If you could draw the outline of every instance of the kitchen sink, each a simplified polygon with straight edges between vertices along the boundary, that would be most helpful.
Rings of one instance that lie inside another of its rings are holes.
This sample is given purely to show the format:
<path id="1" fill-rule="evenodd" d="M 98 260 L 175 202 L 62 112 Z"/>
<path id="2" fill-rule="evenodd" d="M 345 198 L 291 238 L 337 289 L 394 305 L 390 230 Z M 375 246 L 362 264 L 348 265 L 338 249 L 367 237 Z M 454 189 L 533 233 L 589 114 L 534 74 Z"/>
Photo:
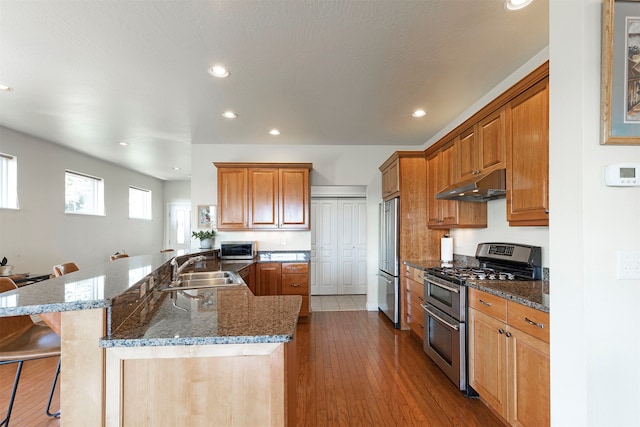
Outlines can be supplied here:
<path id="1" fill-rule="evenodd" d="M 195 272 L 180 274 L 177 281 L 173 282 L 168 286 L 160 289 L 162 291 L 170 292 L 178 290 L 197 289 L 230 286 L 235 286 L 244 285 L 243 280 L 235 273 L 231 271 L 216 271 L 214 272 Z"/>

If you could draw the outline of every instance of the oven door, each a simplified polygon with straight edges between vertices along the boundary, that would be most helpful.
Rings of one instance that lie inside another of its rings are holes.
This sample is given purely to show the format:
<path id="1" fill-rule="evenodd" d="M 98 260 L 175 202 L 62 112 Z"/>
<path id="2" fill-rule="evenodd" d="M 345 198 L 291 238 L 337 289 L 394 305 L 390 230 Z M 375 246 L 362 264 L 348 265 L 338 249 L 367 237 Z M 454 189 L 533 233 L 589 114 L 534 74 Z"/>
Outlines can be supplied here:
<path id="1" fill-rule="evenodd" d="M 464 322 L 466 316 L 464 312 L 464 305 L 461 305 L 461 301 L 466 301 L 466 287 L 445 280 L 427 273 L 424 273 L 424 297 L 426 302 L 446 313 L 448 316 L 456 318 Z"/>
<path id="2" fill-rule="evenodd" d="M 424 311 L 424 326 L 425 330 L 424 343 L 424 351 L 433 361 L 451 380 L 461 390 L 465 391 L 467 386 L 466 369 L 466 364 L 465 323 L 457 321 L 428 303 L 420 304 Z"/>

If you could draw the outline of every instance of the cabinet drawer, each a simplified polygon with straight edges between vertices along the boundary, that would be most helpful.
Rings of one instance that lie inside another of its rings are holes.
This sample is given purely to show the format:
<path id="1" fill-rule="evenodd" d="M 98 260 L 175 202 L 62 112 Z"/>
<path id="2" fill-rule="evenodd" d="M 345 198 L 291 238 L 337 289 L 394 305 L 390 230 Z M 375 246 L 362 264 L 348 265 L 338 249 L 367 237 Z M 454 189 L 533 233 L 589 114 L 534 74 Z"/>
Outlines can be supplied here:
<path id="1" fill-rule="evenodd" d="M 414 268 L 409 266 L 405 266 L 405 271 L 404 275 L 409 279 L 413 280 L 419 283 L 424 283 L 423 270 Z"/>
<path id="2" fill-rule="evenodd" d="M 469 306 L 494 318 L 502 321 L 506 323 L 507 321 L 507 301 L 501 297 L 489 294 L 485 292 L 470 288 L 468 296 L 469 298 Z"/>
<path id="3" fill-rule="evenodd" d="M 424 338 L 424 312 L 422 307 L 413 305 L 414 304 L 408 304 L 407 307 L 407 315 L 406 313 L 408 327 L 409 326 L 420 338 Z"/>
<path id="4" fill-rule="evenodd" d="M 308 274 L 283 274 L 281 282 L 282 294 L 285 295 L 309 295 L 309 279 Z"/>
<path id="5" fill-rule="evenodd" d="M 508 300 L 508 324 L 549 344 L 549 314 L 545 312 L 514 302 Z"/>
<path id="6" fill-rule="evenodd" d="M 282 263 L 282 273 L 284 274 L 295 273 L 293 274 L 302 273 L 308 273 L 309 269 L 308 267 L 308 263 Z"/>
<path id="7" fill-rule="evenodd" d="M 420 283 L 415 282 L 411 280 L 406 280 L 406 288 L 407 304 L 410 305 L 418 306 L 424 302 L 424 286 Z"/>

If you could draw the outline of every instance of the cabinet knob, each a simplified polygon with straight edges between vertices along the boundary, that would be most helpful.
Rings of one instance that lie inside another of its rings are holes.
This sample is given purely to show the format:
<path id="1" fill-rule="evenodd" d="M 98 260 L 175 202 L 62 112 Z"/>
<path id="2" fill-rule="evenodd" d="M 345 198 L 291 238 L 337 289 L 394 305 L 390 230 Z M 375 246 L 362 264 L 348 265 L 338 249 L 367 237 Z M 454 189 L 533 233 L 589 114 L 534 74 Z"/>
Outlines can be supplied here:
<path id="1" fill-rule="evenodd" d="M 501 329 L 498 329 L 499 334 L 504 334 L 505 330 L 504 332 L 504 329 L 500 328 Z"/>
<path id="2" fill-rule="evenodd" d="M 508 338 L 512 336 L 513 335 L 509 332 L 506 332 L 506 337 Z"/>

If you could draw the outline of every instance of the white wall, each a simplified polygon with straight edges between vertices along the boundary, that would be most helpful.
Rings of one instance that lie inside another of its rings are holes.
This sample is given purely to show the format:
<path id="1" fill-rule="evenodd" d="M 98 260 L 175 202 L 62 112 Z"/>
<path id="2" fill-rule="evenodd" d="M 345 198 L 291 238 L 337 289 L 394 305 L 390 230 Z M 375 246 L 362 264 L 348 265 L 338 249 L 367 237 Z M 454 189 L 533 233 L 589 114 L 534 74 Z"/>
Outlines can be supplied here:
<path id="1" fill-rule="evenodd" d="M 640 251 L 640 188 L 613 188 L 604 186 L 603 173 L 606 165 L 619 162 L 640 162 L 640 146 L 599 146 L 601 0 L 550 0 L 550 210 L 551 326 L 551 360 L 552 424 L 556 426 L 640 426 L 640 407 L 637 389 L 640 382 L 640 330 L 638 316 L 640 309 L 640 280 L 616 280 L 616 254 L 618 250 Z"/>
<path id="2" fill-rule="evenodd" d="M 110 254 L 125 249 L 131 256 L 161 249 L 163 233 L 163 181 L 137 173 L 36 138 L 0 126 L 0 152 L 18 156 L 18 180 L 19 210 L 0 210 L 0 257 L 6 256 L 16 272 L 50 273 L 53 265 L 65 262 L 75 262 L 80 266 L 107 262 Z M 105 179 L 105 216 L 69 215 L 64 214 L 64 175 L 66 169 L 85 173 Z M 129 185 L 152 190 L 153 220 L 136 220 L 128 218 L 128 189 Z"/>

